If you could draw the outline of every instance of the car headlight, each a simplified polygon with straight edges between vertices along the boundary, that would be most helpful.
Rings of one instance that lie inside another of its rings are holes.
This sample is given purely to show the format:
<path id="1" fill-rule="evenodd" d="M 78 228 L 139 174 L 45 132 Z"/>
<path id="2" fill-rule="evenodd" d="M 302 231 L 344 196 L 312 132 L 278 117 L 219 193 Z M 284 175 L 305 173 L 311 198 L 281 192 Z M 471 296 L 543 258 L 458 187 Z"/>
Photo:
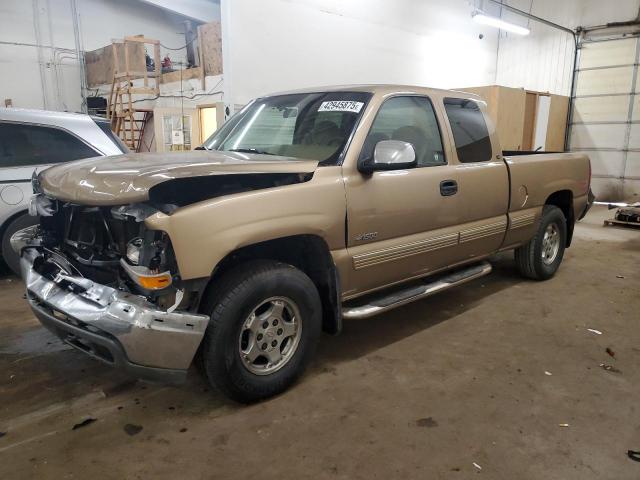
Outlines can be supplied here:
<path id="1" fill-rule="evenodd" d="M 140 252 L 143 242 L 142 238 L 136 237 L 127 243 L 126 253 L 126 257 L 130 263 L 134 265 L 138 265 L 139 263 Z"/>

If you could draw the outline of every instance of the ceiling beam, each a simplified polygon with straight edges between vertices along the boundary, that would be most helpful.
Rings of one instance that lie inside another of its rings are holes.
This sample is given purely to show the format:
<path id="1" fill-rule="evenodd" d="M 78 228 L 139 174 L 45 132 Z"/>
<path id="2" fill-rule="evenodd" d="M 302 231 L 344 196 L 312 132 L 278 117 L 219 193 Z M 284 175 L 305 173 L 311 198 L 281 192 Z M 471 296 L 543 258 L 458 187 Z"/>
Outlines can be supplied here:
<path id="1" fill-rule="evenodd" d="M 220 8 L 219 1 L 213 0 L 182 0 L 178 1 L 172 0 L 140 0 L 140 1 L 188 18 L 205 23 L 218 20 L 219 22 Z"/>

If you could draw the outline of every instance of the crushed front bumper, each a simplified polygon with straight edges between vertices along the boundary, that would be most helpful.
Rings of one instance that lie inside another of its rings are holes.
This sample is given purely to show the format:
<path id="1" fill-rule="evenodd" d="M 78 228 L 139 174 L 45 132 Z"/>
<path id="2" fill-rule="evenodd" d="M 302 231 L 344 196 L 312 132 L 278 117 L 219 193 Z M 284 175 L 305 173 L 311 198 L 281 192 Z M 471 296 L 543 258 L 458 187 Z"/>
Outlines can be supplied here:
<path id="1" fill-rule="evenodd" d="M 160 309 L 143 297 L 102 285 L 83 277 L 59 274 L 53 279 L 46 278 L 33 269 L 34 262 L 42 255 L 37 247 L 28 247 L 22 251 L 21 268 L 27 291 L 27 299 L 34 313 L 41 323 L 68 344 L 102 361 L 125 370 L 138 377 L 154 380 L 176 383 L 183 380 L 201 341 L 209 321 L 209 316 L 179 311 L 168 312 Z"/>

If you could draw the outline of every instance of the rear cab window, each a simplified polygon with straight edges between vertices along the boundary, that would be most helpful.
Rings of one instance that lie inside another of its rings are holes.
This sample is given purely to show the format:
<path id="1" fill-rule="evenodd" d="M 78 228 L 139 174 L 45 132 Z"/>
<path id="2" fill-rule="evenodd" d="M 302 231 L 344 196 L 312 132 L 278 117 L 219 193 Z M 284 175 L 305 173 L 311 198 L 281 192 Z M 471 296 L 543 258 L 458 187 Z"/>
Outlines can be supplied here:
<path id="1" fill-rule="evenodd" d="M 472 99 L 448 97 L 444 99 L 444 106 L 452 131 L 458 158 L 461 163 L 472 163 L 490 161 L 492 158 L 492 149 L 490 135 L 485 121 L 484 116 L 477 103 Z"/>
<path id="2" fill-rule="evenodd" d="M 57 128 L 38 125 L 6 122 L 0 122 L 0 168 L 52 164 L 97 156 L 101 154 L 70 133 Z"/>

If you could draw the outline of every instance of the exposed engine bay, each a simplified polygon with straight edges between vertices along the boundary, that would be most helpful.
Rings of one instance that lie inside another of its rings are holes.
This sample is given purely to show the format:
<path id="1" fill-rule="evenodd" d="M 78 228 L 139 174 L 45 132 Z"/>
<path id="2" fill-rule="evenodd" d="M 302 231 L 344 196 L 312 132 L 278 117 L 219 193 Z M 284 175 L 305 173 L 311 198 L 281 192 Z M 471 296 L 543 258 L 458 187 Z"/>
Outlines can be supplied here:
<path id="1" fill-rule="evenodd" d="M 182 281 L 168 234 L 161 231 L 147 229 L 143 220 L 158 212 L 170 215 L 177 209 L 200 201 L 226 195 L 305 182 L 312 178 L 313 173 L 227 173 L 229 174 L 177 178 L 161 181 L 150 187 L 142 201 L 125 205 L 84 205 L 74 200 L 50 196 L 41 184 L 42 177 L 35 177 L 32 181 L 36 194 L 31 201 L 30 214 L 40 217 L 40 224 L 33 236 L 37 237 L 37 246 L 43 255 L 33 268 L 48 268 L 47 276 L 52 279 L 59 273 L 85 278 L 108 287 L 142 296 L 163 309 L 196 310 L 200 295 L 205 285 L 201 280 Z"/>
<path id="2" fill-rule="evenodd" d="M 38 228 L 38 246 L 43 252 L 42 265 L 34 265 L 34 268 L 49 269 L 48 277 L 59 273 L 84 277 L 103 285 L 120 290 L 145 296 L 162 308 L 177 307 L 183 298 L 184 286 L 178 274 L 177 266 L 169 238 L 164 232 L 145 229 L 144 219 L 158 210 L 146 204 L 112 207 L 81 206 L 48 198 L 43 195 L 35 195 L 32 201 L 32 212 L 41 216 Z"/>

